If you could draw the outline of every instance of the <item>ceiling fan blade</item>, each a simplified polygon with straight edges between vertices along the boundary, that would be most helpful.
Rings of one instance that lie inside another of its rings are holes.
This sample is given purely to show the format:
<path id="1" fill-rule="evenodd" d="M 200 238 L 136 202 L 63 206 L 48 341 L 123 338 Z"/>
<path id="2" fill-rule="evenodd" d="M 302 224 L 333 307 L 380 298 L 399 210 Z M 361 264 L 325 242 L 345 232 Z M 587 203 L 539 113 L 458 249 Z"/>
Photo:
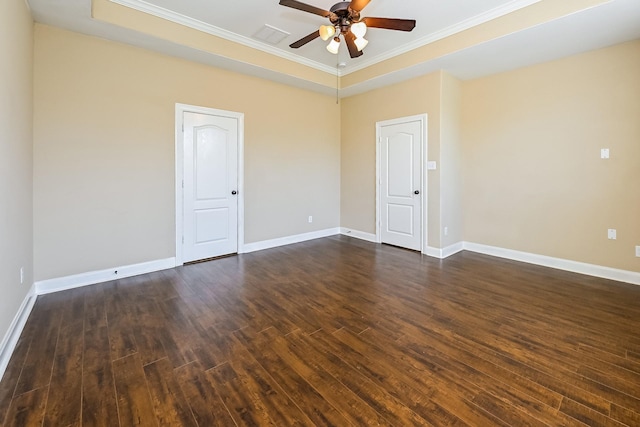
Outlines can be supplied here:
<path id="1" fill-rule="evenodd" d="M 355 44 L 355 35 L 349 31 L 349 32 L 345 33 L 344 36 L 347 47 L 351 58 L 355 58 L 360 56 L 364 53 L 363 52 L 358 50 L 356 45 Z"/>
<path id="2" fill-rule="evenodd" d="M 316 31 L 306 36 L 295 42 L 290 45 L 291 48 L 298 48 L 302 46 L 319 37 L 320 37 L 320 34 L 319 30 Z"/>
<path id="3" fill-rule="evenodd" d="M 384 18 L 366 17 L 361 21 L 364 21 L 367 27 L 372 28 L 377 28 L 394 30 L 407 31 L 411 31 L 415 28 L 416 22 L 415 20 L 403 19 L 388 18 Z"/>
<path id="4" fill-rule="evenodd" d="M 349 9 L 359 12 L 363 9 L 369 4 L 370 0 L 352 0 L 349 6 Z"/>
<path id="5" fill-rule="evenodd" d="M 322 9 L 294 0 L 280 0 L 279 4 L 285 6 L 307 12 L 325 17 L 329 17 L 332 12 Z"/>

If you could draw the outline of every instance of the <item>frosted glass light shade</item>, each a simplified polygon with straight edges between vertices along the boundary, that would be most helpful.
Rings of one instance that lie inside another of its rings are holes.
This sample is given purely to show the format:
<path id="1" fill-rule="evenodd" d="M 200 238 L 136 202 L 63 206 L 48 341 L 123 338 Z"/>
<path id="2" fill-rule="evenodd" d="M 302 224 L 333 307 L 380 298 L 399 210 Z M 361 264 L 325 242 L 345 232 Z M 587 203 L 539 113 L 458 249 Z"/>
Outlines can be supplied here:
<path id="1" fill-rule="evenodd" d="M 335 27 L 331 25 L 324 25 L 320 26 L 319 31 L 321 39 L 325 41 L 334 36 L 336 31 Z"/>
<path id="2" fill-rule="evenodd" d="M 335 37 L 327 46 L 327 50 L 333 54 L 337 54 L 340 46 L 340 41 L 339 37 Z"/>
<path id="3" fill-rule="evenodd" d="M 354 40 L 354 43 L 358 50 L 358 51 L 362 51 L 367 44 L 368 44 L 368 40 L 364 39 L 363 37 L 359 37 Z"/>
<path id="4" fill-rule="evenodd" d="M 366 34 L 367 28 L 366 24 L 363 22 L 357 22 L 352 24 L 350 28 L 352 33 L 357 37 L 355 38 L 362 38 Z"/>

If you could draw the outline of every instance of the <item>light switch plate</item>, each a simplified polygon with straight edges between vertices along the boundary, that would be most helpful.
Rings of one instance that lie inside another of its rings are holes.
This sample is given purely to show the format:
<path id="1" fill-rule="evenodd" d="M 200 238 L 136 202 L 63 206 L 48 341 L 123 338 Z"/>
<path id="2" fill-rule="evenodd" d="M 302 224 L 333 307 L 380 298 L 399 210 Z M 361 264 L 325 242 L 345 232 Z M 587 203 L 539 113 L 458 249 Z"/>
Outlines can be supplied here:
<path id="1" fill-rule="evenodd" d="M 608 239 L 615 240 L 617 238 L 616 234 L 616 229 L 608 229 Z"/>
<path id="2" fill-rule="evenodd" d="M 601 151 L 601 158 L 604 159 L 609 159 L 609 149 L 607 148 L 602 148 Z"/>
<path id="3" fill-rule="evenodd" d="M 428 161 L 427 164 L 427 170 L 435 170 L 437 169 L 437 165 L 436 161 Z"/>

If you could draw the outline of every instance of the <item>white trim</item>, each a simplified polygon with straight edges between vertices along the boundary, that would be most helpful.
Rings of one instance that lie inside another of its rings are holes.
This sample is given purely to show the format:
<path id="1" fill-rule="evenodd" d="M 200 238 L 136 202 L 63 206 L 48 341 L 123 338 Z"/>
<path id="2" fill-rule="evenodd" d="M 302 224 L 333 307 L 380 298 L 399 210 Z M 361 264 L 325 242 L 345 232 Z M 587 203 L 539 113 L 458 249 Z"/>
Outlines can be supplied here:
<path id="1" fill-rule="evenodd" d="M 380 160 L 381 128 L 387 126 L 417 121 L 421 123 L 421 189 L 422 212 L 421 225 L 421 252 L 426 254 L 428 238 L 428 185 L 426 164 L 428 156 L 428 115 L 425 113 L 411 116 L 376 122 L 376 176 L 375 180 L 376 192 L 376 238 L 375 242 L 381 243 L 381 219 L 380 189 L 381 179 L 380 173 L 381 167 Z"/>
<path id="2" fill-rule="evenodd" d="M 374 234 L 360 231 L 343 227 L 340 227 L 340 234 L 356 238 L 374 243 L 378 243 L 376 234 Z"/>
<path id="3" fill-rule="evenodd" d="M 428 256 L 434 257 L 440 259 L 444 259 L 448 257 L 464 250 L 464 242 L 458 242 L 442 249 L 433 247 L 427 247 L 423 253 Z"/>
<path id="4" fill-rule="evenodd" d="M 443 259 L 453 255 L 464 250 L 464 242 L 461 241 L 448 246 L 442 249 L 442 257 Z"/>
<path id="5" fill-rule="evenodd" d="M 333 75 L 337 74 L 335 66 L 329 66 L 282 49 L 272 46 L 249 37 L 243 36 L 221 28 L 175 12 L 141 0 L 110 0 L 111 2 L 154 16 L 218 37 L 286 59 Z"/>
<path id="6" fill-rule="evenodd" d="M 129 265 L 114 267 L 107 269 L 83 273 L 35 282 L 35 290 L 37 295 L 41 295 L 85 286 L 148 273 L 168 269 L 175 267 L 175 257 Z"/>
<path id="7" fill-rule="evenodd" d="M 631 271 L 623 270 L 602 266 L 541 255 L 475 243 L 469 242 L 463 242 L 464 251 L 465 250 L 508 259 L 578 273 L 623 282 L 640 285 L 640 273 Z"/>
<path id="8" fill-rule="evenodd" d="M 341 231 L 339 227 L 332 228 L 321 230 L 295 235 L 278 238 L 245 244 L 243 253 L 248 253 L 273 248 L 306 241 L 340 234 Z"/>
<path id="9" fill-rule="evenodd" d="M 179 266 L 184 264 L 182 239 L 183 237 L 183 191 L 184 169 L 183 165 L 184 161 L 183 136 L 184 120 L 184 113 L 188 112 L 233 118 L 238 121 L 238 163 L 237 167 L 238 179 L 237 183 L 238 199 L 238 241 L 237 253 L 244 253 L 244 218 L 245 214 L 244 203 L 244 113 L 235 112 L 205 107 L 176 103 L 175 112 L 175 218 L 175 243 L 176 247 L 175 266 Z"/>
<path id="10" fill-rule="evenodd" d="M 155 5 L 142 0 L 110 0 L 111 2 L 154 16 L 246 46 L 331 74 L 336 75 L 335 67 L 324 64 L 245 36 L 240 35 L 221 28 Z M 537 3 L 541 0 L 514 0 L 505 4 L 472 17 L 468 19 L 417 39 L 410 43 L 400 46 L 385 53 L 351 64 L 346 69 L 336 72 L 340 76 L 347 75 L 415 49 L 464 31 L 471 28 Z"/>
<path id="11" fill-rule="evenodd" d="M 0 344 L 0 381 L 3 377 L 9 362 L 18 342 L 25 325 L 35 303 L 36 299 L 35 285 L 32 285 L 20 306 Z"/>
<path id="12" fill-rule="evenodd" d="M 444 258 L 442 256 L 442 250 L 438 248 L 427 246 L 422 252 L 423 255 L 425 255 L 436 258 L 440 259 Z"/>

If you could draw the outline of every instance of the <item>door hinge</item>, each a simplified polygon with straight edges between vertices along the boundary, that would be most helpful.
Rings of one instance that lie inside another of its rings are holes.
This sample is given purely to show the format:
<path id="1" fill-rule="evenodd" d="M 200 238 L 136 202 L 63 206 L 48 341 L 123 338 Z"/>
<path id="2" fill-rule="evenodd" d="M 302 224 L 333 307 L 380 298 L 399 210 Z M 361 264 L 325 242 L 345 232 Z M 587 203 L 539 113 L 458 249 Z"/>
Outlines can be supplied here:
<path id="1" fill-rule="evenodd" d="M 184 190 L 184 180 L 182 180 L 181 185 Z"/>
<path id="2" fill-rule="evenodd" d="M 182 123 L 182 132 L 184 132 L 184 123 Z"/>
<path id="3" fill-rule="evenodd" d="M 182 242 L 184 245 L 184 236 L 182 236 Z"/>

